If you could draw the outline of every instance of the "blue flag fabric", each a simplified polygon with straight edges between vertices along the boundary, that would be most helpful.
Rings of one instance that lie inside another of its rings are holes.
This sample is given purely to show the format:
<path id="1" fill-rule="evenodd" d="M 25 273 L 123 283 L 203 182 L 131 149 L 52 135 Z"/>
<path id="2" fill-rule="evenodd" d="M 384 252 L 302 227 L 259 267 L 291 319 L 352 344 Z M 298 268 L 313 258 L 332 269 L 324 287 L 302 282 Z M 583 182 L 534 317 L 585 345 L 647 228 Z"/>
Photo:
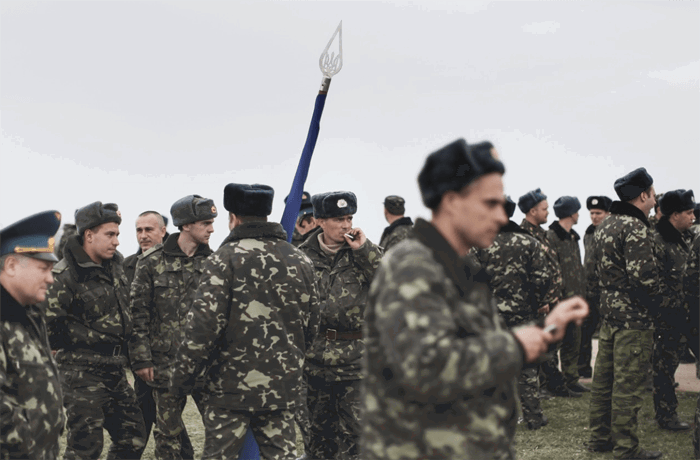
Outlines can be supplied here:
<path id="1" fill-rule="evenodd" d="M 297 218 L 301 203 L 302 195 L 311 160 L 318 136 L 320 128 L 320 121 L 326 100 L 327 94 L 319 94 L 316 99 L 313 115 L 307 137 L 294 179 L 292 186 L 284 211 L 281 222 L 282 225 L 287 234 L 287 241 L 291 242 Z"/>
<path id="2" fill-rule="evenodd" d="M 238 460 L 260 460 L 260 454 L 258 446 L 255 440 L 254 436 L 250 427 L 248 427 L 243 446 L 239 454 Z"/>

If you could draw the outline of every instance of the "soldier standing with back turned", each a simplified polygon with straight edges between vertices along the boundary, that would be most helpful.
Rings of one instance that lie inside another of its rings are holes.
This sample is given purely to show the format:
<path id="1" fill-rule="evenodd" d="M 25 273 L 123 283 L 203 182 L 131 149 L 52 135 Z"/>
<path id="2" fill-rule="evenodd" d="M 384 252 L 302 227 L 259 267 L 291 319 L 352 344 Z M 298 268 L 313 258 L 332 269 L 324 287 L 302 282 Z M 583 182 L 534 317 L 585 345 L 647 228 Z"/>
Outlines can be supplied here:
<path id="1" fill-rule="evenodd" d="M 385 253 L 391 248 L 407 237 L 410 231 L 413 227 L 413 223 L 410 217 L 405 217 L 405 201 L 401 196 L 391 195 L 385 198 L 384 205 L 384 215 L 386 220 L 390 225 L 384 229 L 379 244 Z"/>

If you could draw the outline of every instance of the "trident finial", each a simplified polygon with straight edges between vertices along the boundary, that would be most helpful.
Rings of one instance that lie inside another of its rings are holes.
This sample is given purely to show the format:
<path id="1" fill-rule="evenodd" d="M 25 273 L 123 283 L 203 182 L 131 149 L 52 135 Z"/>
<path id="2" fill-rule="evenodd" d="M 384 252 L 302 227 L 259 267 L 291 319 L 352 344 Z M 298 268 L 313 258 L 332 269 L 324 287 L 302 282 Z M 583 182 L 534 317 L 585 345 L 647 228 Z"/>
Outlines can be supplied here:
<path id="1" fill-rule="evenodd" d="M 323 74 L 323 79 L 321 89 L 322 92 L 327 92 L 329 87 L 331 78 L 341 70 L 343 65 L 342 38 L 342 19 L 319 59 L 319 67 Z M 334 50 L 329 56 L 329 50 L 337 35 L 339 39 L 339 51 L 337 57 Z"/>

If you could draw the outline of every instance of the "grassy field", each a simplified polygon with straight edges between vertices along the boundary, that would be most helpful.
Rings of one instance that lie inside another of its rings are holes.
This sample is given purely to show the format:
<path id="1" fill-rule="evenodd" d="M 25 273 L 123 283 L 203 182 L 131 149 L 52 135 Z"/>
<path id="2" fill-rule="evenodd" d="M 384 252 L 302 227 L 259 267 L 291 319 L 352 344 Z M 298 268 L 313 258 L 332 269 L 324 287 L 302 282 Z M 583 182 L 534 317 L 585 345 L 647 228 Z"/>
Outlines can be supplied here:
<path id="1" fill-rule="evenodd" d="M 593 460 L 608 460 L 613 458 L 611 453 L 599 454 L 588 453 L 582 445 L 588 440 L 588 416 L 590 393 L 581 398 L 557 398 L 543 401 L 543 408 L 550 421 L 549 425 L 537 431 L 528 431 L 524 424 L 519 424 L 516 436 L 516 448 L 519 460 L 568 460 L 572 459 Z M 661 450 L 664 454 L 664 460 L 682 460 L 693 459 L 692 431 L 676 433 L 660 430 L 654 421 L 653 403 L 650 391 L 645 400 L 639 416 L 639 432 L 642 447 L 651 450 Z M 203 449 L 204 433 L 200 415 L 191 397 L 183 414 L 183 418 L 188 428 L 188 432 L 195 448 L 195 458 L 200 458 Z M 692 423 L 698 394 L 693 392 L 678 392 L 679 406 L 678 412 L 681 420 Z M 154 459 L 154 445 L 152 435 L 142 458 L 148 460 Z M 105 458 L 110 443 L 108 435 L 105 431 L 105 447 L 101 458 Z M 298 442 L 299 453 L 303 446 Z"/>

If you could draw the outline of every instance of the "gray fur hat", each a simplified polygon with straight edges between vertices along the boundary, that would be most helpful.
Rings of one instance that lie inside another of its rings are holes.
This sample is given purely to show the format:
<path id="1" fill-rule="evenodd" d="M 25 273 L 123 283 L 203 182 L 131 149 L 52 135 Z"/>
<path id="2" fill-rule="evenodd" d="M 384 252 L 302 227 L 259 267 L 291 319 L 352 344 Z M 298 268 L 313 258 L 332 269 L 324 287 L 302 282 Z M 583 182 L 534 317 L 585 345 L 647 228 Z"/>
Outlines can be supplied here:
<path id="1" fill-rule="evenodd" d="M 118 208 L 118 204 L 112 203 L 103 204 L 99 200 L 76 210 L 75 213 L 75 221 L 78 234 L 82 236 L 87 229 L 93 228 L 105 223 L 113 222 L 121 225 L 121 213 Z"/>
<path id="2" fill-rule="evenodd" d="M 202 197 L 198 195 L 188 195 L 176 201 L 171 207 L 170 211 L 174 226 L 179 227 L 191 223 L 215 218 L 218 214 L 217 210 L 214 204 L 213 200 Z"/>

